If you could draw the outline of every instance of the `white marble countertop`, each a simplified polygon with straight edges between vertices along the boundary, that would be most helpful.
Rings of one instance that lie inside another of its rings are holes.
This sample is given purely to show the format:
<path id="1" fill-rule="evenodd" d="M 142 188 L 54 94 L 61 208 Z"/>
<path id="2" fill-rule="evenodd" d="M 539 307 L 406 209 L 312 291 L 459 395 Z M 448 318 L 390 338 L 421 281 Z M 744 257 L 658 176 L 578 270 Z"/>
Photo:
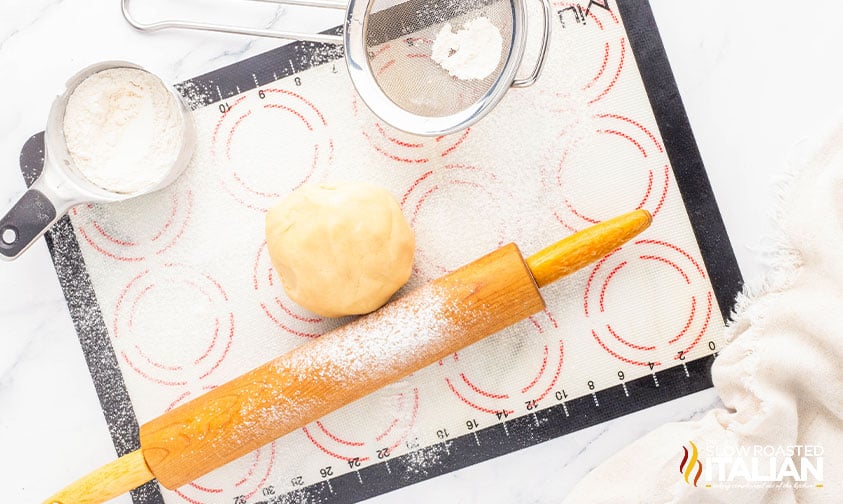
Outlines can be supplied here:
<path id="1" fill-rule="evenodd" d="M 762 275 L 779 179 L 785 172 L 800 165 L 840 119 L 839 92 L 843 79 L 835 49 L 843 46 L 843 32 L 837 24 L 843 13 L 843 3 L 825 0 L 804 5 L 781 1 L 763 4 L 722 0 L 698 2 L 650 1 L 698 143 L 746 281 L 757 282 Z M 114 450 L 47 251 L 43 241 L 14 263 L 0 265 L 0 464 L 4 502 L 39 502 L 86 471 L 114 459 Z M 17 166 L 21 146 L 31 134 L 43 128 L 51 101 L 67 77 L 89 63 L 111 59 L 131 60 L 152 67 L 172 82 L 194 76 L 277 46 L 278 40 L 179 32 L 141 34 L 130 29 L 121 16 L 117 0 L 0 0 L 0 161 L 0 208 L 8 208 L 25 188 Z M 377 503 L 400 502 L 557 502 L 586 471 L 621 447 L 664 422 L 692 418 L 717 403 L 716 395 L 710 390 L 372 499 Z M 138 3 L 138 13 L 145 15 L 163 6 L 170 12 L 202 12 L 211 20 L 214 14 L 262 22 L 275 19 L 277 26 L 323 28 L 339 24 L 339 16 L 310 17 L 297 9 L 247 2 L 194 1 L 177 3 L 151 0 Z M 131 502 L 126 496 L 114 502 Z"/>

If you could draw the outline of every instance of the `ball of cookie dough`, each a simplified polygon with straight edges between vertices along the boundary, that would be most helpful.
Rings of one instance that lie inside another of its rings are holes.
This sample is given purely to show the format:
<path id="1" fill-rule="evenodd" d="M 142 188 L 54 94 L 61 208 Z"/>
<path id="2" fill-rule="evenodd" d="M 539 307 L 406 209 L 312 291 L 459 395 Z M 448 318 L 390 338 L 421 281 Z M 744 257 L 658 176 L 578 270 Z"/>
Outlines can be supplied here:
<path id="1" fill-rule="evenodd" d="M 269 253 L 287 294 L 291 299 L 312 312 L 329 317 L 368 313 L 382 306 L 410 278 L 415 244 L 414 234 L 394 197 L 385 189 L 367 183 L 344 183 L 329 185 L 307 185 L 300 187 L 267 213 L 266 232 Z"/>

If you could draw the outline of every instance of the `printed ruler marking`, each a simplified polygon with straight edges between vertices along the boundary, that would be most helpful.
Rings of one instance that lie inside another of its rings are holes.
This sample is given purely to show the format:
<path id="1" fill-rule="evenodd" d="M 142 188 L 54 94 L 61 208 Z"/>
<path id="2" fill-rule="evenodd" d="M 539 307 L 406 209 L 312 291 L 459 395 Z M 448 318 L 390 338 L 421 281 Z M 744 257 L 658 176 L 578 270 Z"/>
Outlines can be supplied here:
<path id="1" fill-rule="evenodd" d="M 458 436 L 449 438 L 433 445 L 368 466 L 362 469 L 311 485 L 295 492 L 295 502 L 321 502 L 327 504 L 347 504 L 368 498 L 417 482 L 530 446 L 686 395 L 707 389 L 711 386 L 710 367 L 714 357 L 710 355 L 659 371 L 660 383 L 657 387 L 650 374 L 599 391 L 604 403 L 613 404 L 637 391 L 634 401 L 622 401 L 624 408 L 599 407 L 595 391 L 576 398 L 569 398 L 552 406 Z M 289 494 L 269 503 L 288 503 L 293 496 Z M 334 492 L 325 493 L 326 483 L 334 482 Z M 435 464 L 422 462 L 424 469 L 420 470 L 419 460 L 435 460 Z M 567 418 L 565 422 L 551 421 L 563 415 Z M 364 479 L 361 472 L 372 473 L 372 477 Z M 685 377 L 686 370 L 694 376 Z M 347 476 L 353 484 L 343 481 Z"/>

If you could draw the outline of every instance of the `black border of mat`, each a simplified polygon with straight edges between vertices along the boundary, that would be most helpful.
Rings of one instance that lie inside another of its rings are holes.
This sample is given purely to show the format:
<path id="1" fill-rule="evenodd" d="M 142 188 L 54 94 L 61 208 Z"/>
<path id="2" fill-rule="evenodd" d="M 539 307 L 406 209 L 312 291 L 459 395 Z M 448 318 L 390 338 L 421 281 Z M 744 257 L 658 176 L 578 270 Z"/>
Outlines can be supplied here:
<path id="1" fill-rule="evenodd" d="M 444 437 L 441 443 L 421 450 L 444 450 L 447 456 L 437 453 L 438 463 L 420 472 L 410 454 L 394 458 L 279 496 L 269 496 L 254 504 L 273 504 L 301 502 L 352 503 L 446 473 L 711 387 L 710 367 L 713 355 L 657 372 L 593 394 L 571 400 L 458 437 Z M 648 0 L 616 0 L 684 202 L 724 319 L 728 317 L 742 284 L 742 278 L 696 144 Z M 73 229 L 68 217 L 63 217 L 45 237 L 118 455 L 123 455 L 139 448 L 138 423 Z M 323 64 L 343 57 L 341 48 L 327 44 L 301 42 L 289 44 L 176 85 L 179 90 L 192 99 L 194 108 L 212 104 L 267 83 L 308 69 L 313 51 L 324 55 Z M 43 165 L 43 132 L 28 140 L 21 151 L 21 169 L 28 185 L 33 182 Z M 132 492 L 134 504 L 164 504 L 163 498 L 155 481 Z M 589 4 L 610 4 L 591 0 Z"/>

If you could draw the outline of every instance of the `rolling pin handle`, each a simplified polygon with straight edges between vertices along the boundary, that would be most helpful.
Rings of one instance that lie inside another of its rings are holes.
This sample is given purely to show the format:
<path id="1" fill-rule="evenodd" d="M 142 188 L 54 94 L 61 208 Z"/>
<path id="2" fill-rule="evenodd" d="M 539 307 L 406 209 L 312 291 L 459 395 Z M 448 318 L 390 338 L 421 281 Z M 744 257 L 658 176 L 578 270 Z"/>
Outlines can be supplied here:
<path id="1" fill-rule="evenodd" d="M 652 222 L 652 216 L 647 210 L 636 210 L 604 221 L 573 234 L 556 243 L 545 248 L 525 260 L 538 286 L 543 287 L 596 261 L 614 251 L 649 227 Z"/>
<path id="2" fill-rule="evenodd" d="M 43 504 L 102 504 L 134 489 L 146 483 L 154 478 L 146 463 L 141 450 L 136 450 L 117 459 L 105 465 L 72 484 L 46 500 Z"/>

